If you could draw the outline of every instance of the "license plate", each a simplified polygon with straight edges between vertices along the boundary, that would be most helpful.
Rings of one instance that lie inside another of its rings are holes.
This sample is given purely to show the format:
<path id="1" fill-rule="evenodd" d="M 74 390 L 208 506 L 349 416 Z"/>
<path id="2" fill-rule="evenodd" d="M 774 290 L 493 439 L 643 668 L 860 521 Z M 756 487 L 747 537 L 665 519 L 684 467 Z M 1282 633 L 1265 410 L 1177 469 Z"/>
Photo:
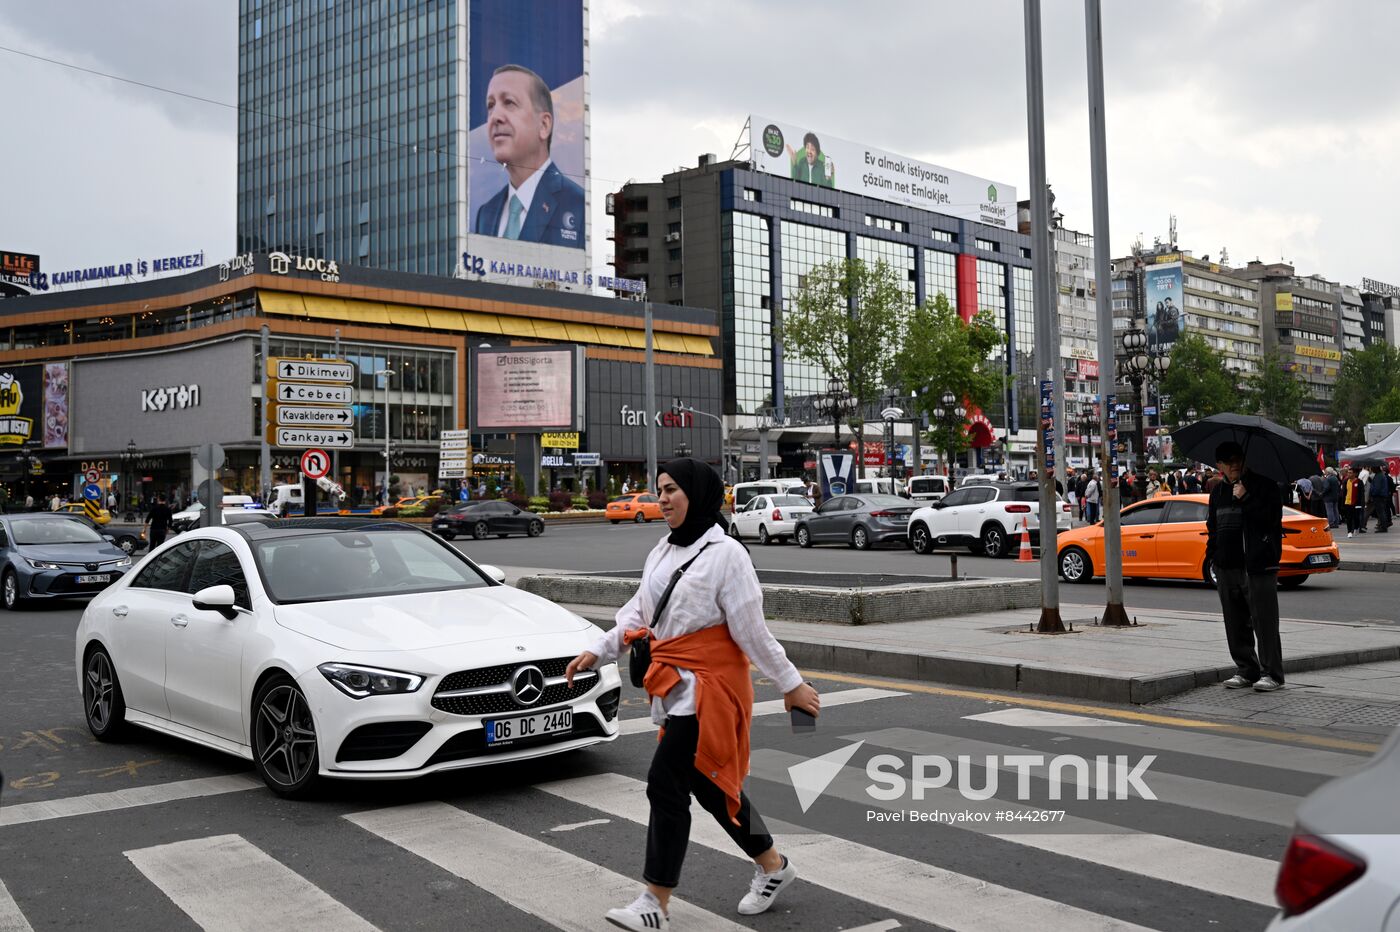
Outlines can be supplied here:
<path id="1" fill-rule="evenodd" d="M 492 746 L 501 745 L 522 739 L 569 732 L 572 728 L 572 709 L 565 708 L 532 715 L 505 719 L 489 720 L 485 722 L 486 744 Z"/>
<path id="2" fill-rule="evenodd" d="M 80 575 L 76 577 L 77 584 L 84 584 L 107 583 L 111 580 L 110 574 L 99 574 L 95 575 Z"/>
<path id="3" fill-rule="evenodd" d="M 1325 565 L 1330 564 L 1331 560 L 1330 555 L 1324 554 L 1313 554 L 1308 559 L 1309 564 L 1318 565 Z"/>

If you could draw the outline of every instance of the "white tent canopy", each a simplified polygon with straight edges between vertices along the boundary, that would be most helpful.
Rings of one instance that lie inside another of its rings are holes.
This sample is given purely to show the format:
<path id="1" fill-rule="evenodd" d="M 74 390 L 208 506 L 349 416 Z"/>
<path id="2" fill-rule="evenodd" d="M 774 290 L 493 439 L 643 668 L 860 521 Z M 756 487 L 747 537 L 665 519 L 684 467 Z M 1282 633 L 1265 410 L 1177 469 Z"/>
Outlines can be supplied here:
<path id="1" fill-rule="evenodd" d="M 1396 457 L 1400 457 L 1400 428 L 1396 428 L 1388 436 L 1376 443 L 1360 447 L 1343 450 L 1338 453 L 1338 460 L 1344 462 L 1360 462 L 1368 460 L 1378 460 Z"/>

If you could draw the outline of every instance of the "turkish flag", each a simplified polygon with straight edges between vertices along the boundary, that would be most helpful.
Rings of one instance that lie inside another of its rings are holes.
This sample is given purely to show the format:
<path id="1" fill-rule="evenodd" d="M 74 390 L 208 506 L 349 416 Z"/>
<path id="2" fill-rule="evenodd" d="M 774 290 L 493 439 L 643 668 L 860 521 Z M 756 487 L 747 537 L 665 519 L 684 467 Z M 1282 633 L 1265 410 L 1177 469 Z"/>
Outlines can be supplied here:
<path id="1" fill-rule="evenodd" d="M 1317 453 L 1317 460 L 1320 471 L 1325 470 L 1325 464 L 1323 455 L 1321 450 L 1319 449 Z"/>

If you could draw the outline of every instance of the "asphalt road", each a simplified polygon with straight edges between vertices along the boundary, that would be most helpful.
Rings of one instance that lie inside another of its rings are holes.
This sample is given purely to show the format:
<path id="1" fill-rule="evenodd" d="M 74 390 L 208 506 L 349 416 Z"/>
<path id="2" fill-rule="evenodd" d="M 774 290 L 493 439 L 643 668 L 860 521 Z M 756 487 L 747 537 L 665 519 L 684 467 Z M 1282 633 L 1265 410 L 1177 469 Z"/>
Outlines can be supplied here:
<path id="1" fill-rule="evenodd" d="M 1210 730 L 1130 710 L 813 673 L 827 704 L 816 735 L 793 736 L 782 714 L 755 717 L 750 794 L 804 879 L 762 918 L 739 917 L 733 907 L 746 888 L 752 869 L 698 807 L 681 894 L 701 915 L 681 927 L 778 929 L 905 928 L 990 929 L 1259 929 L 1270 919 L 1273 879 L 1298 800 L 1330 777 L 1361 765 L 1363 747 L 1320 749 L 1320 739 L 1300 733 L 1244 734 L 1227 724 Z M 627 686 L 622 713 L 628 732 L 611 744 L 556 759 L 460 771 L 408 783 L 332 783 L 315 802 L 287 803 L 263 790 L 244 761 L 139 730 L 123 744 L 98 744 L 85 730 L 73 672 L 74 609 L 48 606 L 0 616 L 6 701 L 0 705 L 0 761 L 5 783 L 0 819 L 0 929 L 186 930 L 200 927 L 325 929 L 602 928 L 601 910 L 631 900 L 641 866 L 647 808 L 642 786 L 654 744 L 642 696 Z M 1021 797 L 1011 769 L 987 769 L 987 754 L 1126 755 L 1129 767 L 1156 755 L 1139 774 L 1158 799 L 1079 799 L 1071 769 L 1064 800 L 1051 798 L 1042 768 Z M 875 798 L 872 773 L 912 777 L 918 755 L 969 756 L 965 771 L 942 790 L 880 776 L 893 798 Z M 822 755 L 833 777 L 805 810 L 793 785 L 812 786 L 809 770 L 789 770 Z M 210 796 L 181 795 L 182 781 L 222 777 L 233 784 Z M 91 812 L 61 816 L 50 804 L 76 798 Z M 992 798 L 978 802 L 953 788 L 979 790 L 995 782 Z M 777 698 L 772 685 L 756 680 L 757 700 Z M 653 532 L 611 535 L 640 544 Z"/>
<path id="2" fill-rule="evenodd" d="M 499 565 L 511 572 L 574 572 L 640 569 L 647 553 L 666 532 L 664 525 L 656 522 L 649 524 L 551 524 L 541 538 L 514 537 L 479 541 L 458 539 L 454 542 L 477 562 Z M 1299 589 L 1280 592 L 1281 616 L 1291 619 L 1400 624 L 1395 605 L 1400 592 L 1400 577 L 1391 574 L 1337 572 L 1316 575 Z M 763 546 L 752 540 L 748 544 L 755 565 L 762 569 L 832 573 L 870 573 L 925 576 L 947 574 L 950 562 L 946 556 L 919 556 L 904 548 L 857 551 L 842 546 L 821 546 L 803 550 L 792 543 Z M 1165 581 L 1127 581 L 1124 601 L 1130 613 L 1164 609 L 1219 613 L 1220 607 L 1215 591 L 1201 582 Z M 992 560 L 963 553 L 958 558 L 959 574 L 1031 578 L 1039 576 L 1038 563 L 1020 563 L 1013 559 Z M 1091 618 L 1103 607 L 1104 585 L 1101 580 L 1085 585 L 1060 584 L 1060 603 Z"/>

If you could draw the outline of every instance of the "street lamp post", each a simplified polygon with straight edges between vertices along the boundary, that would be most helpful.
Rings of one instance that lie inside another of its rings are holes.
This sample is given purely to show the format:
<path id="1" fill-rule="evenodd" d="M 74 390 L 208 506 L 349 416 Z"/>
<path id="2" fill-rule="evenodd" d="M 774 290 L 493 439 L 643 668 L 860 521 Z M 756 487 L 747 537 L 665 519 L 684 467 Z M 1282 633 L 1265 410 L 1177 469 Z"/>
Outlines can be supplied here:
<path id="1" fill-rule="evenodd" d="M 384 447 L 385 467 L 383 487 L 383 501 L 386 506 L 390 505 L 389 497 L 391 464 L 391 459 L 389 401 L 389 381 L 395 374 L 394 370 L 386 369 L 377 370 L 373 375 L 385 378 L 384 417 Z"/>
<path id="2" fill-rule="evenodd" d="M 1135 325 L 1124 333 L 1122 343 L 1126 356 L 1122 369 L 1124 375 L 1133 386 L 1133 397 L 1136 408 L 1136 420 L 1134 462 L 1136 476 L 1134 494 L 1141 497 L 1145 486 L 1146 462 L 1145 433 L 1145 404 L 1143 396 L 1143 387 L 1166 374 L 1170 364 L 1170 357 L 1164 353 L 1150 350 L 1146 333 L 1143 329 Z"/>
<path id="3" fill-rule="evenodd" d="M 1334 461 L 1339 453 L 1343 448 L 1346 441 L 1346 434 L 1347 420 L 1340 416 L 1335 419 L 1336 430 L 1334 444 Z"/>
<path id="4" fill-rule="evenodd" d="M 965 407 L 958 403 L 957 397 L 950 391 L 945 391 L 941 396 L 938 404 L 932 411 L 933 418 L 943 427 L 948 444 L 945 450 L 945 473 L 950 479 L 953 475 L 952 463 L 953 459 L 952 433 L 958 424 L 965 420 L 967 412 Z"/>
<path id="5" fill-rule="evenodd" d="M 828 379 L 826 394 L 817 397 L 816 407 L 823 416 L 831 418 L 833 423 L 833 448 L 840 448 L 840 423 L 842 416 L 854 411 L 854 403 L 840 378 L 833 376 Z"/>
<path id="6" fill-rule="evenodd" d="M 133 439 L 130 439 L 125 449 L 120 455 L 123 463 L 124 490 L 122 504 L 122 510 L 126 515 L 125 520 L 134 520 L 134 516 L 131 512 L 131 499 L 134 493 L 134 485 L 131 475 L 136 463 L 140 459 L 141 455 Z"/>
<path id="7" fill-rule="evenodd" d="M 683 401 L 679 398 L 675 398 L 673 405 L 675 411 L 699 415 L 710 418 L 718 423 L 721 434 L 721 480 L 726 483 L 730 481 L 727 424 L 723 417 L 709 412 L 699 410 Z M 690 449 L 687 443 L 686 450 Z"/>

